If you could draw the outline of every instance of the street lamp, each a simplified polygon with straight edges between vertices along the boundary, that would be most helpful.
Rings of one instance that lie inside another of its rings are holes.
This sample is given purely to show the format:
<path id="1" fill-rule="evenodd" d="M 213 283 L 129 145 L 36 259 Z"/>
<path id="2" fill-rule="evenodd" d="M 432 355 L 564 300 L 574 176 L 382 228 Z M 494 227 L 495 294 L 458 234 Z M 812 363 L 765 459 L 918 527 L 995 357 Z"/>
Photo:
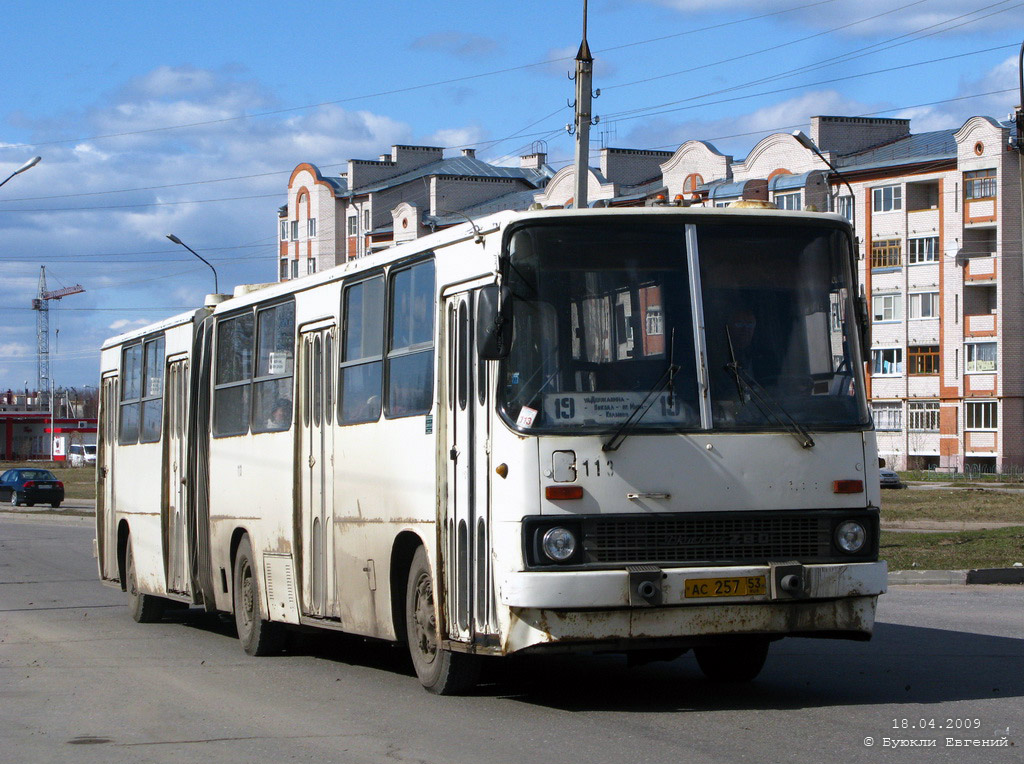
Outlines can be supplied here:
<path id="1" fill-rule="evenodd" d="M 189 251 L 208 266 L 214 272 L 215 286 L 214 294 L 219 294 L 218 279 L 216 269 L 209 262 L 190 247 L 182 242 L 178 237 L 173 234 L 167 234 L 166 237 L 171 241 L 183 247 Z"/>
<path id="2" fill-rule="evenodd" d="M 796 130 L 791 134 L 803 147 L 811 151 L 827 164 L 836 176 L 847 188 L 850 192 L 851 198 L 851 223 L 855 225 L 855 210 L 856 196 L 851 186 L 843 174 L 837 169 L 833 163 L 826 158 L 810 138 L 800 130 Z"/>
<path id="3" fill-rule="evenodd" d="M 31 168 L 41 161 L 41 156 L 36 156 L 26 162 L 12 173 L 0 183 L 0 187 L 3 185 L 16 175 L 24 172 Z"/>

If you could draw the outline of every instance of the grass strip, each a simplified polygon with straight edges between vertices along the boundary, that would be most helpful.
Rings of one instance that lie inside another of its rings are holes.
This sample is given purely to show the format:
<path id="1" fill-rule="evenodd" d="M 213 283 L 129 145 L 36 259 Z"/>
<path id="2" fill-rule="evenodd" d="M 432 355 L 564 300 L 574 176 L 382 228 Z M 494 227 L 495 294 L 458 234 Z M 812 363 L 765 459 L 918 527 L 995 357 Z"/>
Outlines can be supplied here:
<path id="1" fill-rule="evenodd" d="M 881 513 L 883 521 L 923 520 L 944 521 L 980 521 L 1019 522 L 1024 525 L 1024 502 L 1020 493 L 991 490 L 977 487 L 952 489 L 882 490 Z"/>
<path id="2" fill-rule="evenodd" d="M 880 541 L 880 557 L 888 561 L 889 570 L 953 570 L 1010 567 L 1017 562 L 1024 563 L 1024 526 L 986 530 L 926 533 L 882 531 Z"/>

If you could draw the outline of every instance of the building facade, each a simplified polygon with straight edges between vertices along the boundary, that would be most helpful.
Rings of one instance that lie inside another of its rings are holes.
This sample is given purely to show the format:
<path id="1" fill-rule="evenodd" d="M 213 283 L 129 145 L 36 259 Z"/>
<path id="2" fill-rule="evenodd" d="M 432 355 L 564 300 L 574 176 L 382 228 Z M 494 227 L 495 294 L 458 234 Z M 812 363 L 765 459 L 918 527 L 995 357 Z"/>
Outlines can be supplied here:
<path id="1" fill-rule="evenodd" d="M 314 164 L 301 163 L 292 172 L 288 186 L 288 202 L 278 210 L 278 281 L 288 280 L 331 267 L 448 224 L 449 219 L 467 209 L 502 198 L 498 209 L 507 209 L 517 195 L 542 188 L 554 172 L 547 167 L 544 153 L 521 157 L 520 167 L 501 167 L 478 160 L 471 149 L 463 150 L 459 157 L 444 158 L 442 148 L 398 145 L 377 160 L 349 159 L 346 171 L 338 176 L 325 176 Z"/>
<path id="2" fill-rule="evenodd" d="M 812 118 L 808 136 L 828 162 L 790 133 L 769 134 L 740 161 L 700 139 L 687 141 L 673 152 L 605 148 L 600 151 L 600 167 L 589 169 L 588 193 L 591 206 L 611 206 L 667 203 L 724 207 L 740 199 L 762 199 L 785 209 L 833 210 L 852 221 L 859 243 L 859 275 L 872 320 L 872 340 L 867 359 L 868 389 L 882 456 L 895 468 L 999 471 L 1024 468 L 1024 268 L 1020 155 L 1010 148 L 1014 125 L 977 115 L 955 129 L 914 134 L 906 119 L 818 116 Z M 289 184 L 289 203 L 280 210 L 280 279 L 292 278 L 465 219 L 505 209 L 570 207 L 575 173 L 571 165 L 553 174 L 542 154 L 522 158 L 521 168 L 497 168 L 475 159 L 471 152 L 447 161 L 439 148 L 396 146 L 378 161 L 351 160 L 345 175 L 325 179 L 313 165 L 298 165 Z"/>

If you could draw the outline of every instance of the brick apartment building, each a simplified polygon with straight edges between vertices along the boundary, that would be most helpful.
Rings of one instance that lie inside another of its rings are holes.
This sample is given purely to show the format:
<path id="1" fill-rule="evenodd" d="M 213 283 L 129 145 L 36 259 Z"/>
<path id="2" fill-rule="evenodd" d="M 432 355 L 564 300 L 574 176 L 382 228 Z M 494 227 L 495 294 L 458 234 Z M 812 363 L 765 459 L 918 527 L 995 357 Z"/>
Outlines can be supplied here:
<path id="1" fill-rule="evenodd" d="M 705 204 L 725 205 L 738 198 L 768 198 L 785 209 L 831 209 L 853 220 L 860 244 L 860 272 L 873 322 L 867 382 L 882 456 L 894 467 L 997 470 L 1024 465 L 1024 286 L 1022 281 L 1020 155 L 1008 149 L 1013 125 L 978 115 L 957 129 L 911 134 L 909 120 L 821 116 L 812 118 L 809 137 L 849 183 L 854 195 L 823 161 L 790 134 L 773 134 L 760 141 L 742 162 L 719 153 L 710 144 L 690 140 L 662 167 L 666 195 L 700 196 Z"/>
<path id="2" fill-rule="evenodd" d="M 788 132 L 766 136 L 740 161 L 701 140 L 686 141 L 674 152 L 602 148 L 599 168 L 590 168 L 588 195 L 593 206 L 645 205 L 660 197 L 708 206 L 725 206 L 741 198 L 768 199 L 785 209 L 833 210 L 853 221 L 860 245 L 860 275 L 873 321 L 867 383 L 882 457 L 893 467 L 1000 470 L 1024 467 L 1024 292 L 1019 154 L 1008 147 L 1014 125 L 974 116 L 957 129 L 911 134 L 909 120 L 834 116 L 813 116 L 808 136 L 842 176 Z M 509 168 L 495 168 L 471 157 L 442 160 L 439 148 L 397 147 L 378 163 L 350 162 L 347 177 L 323 179 L 313 165 L 298 165 L 289 184 L 289 204 L 281 209 L 281 279 L 303 273 L 300 263 L 319 258 L 321 268 L 441 226 L 503 209 L 570 206 L 573 186 L 572 166 L 552 174 L 540 154 L 525 159 L 518 175 Z M 469 162 L 479 174 L 446 172 L 444 162 Z M 371 169 L 382 176 L 363 177 Z"/>
<path id="3" fill-rule="evenodd" d="M 498 210 L 530 205 L 533 192 L 544 186 L 554 172 L 546 166 L 544 153 L 520 157 L 520 167 L 495 166 L 477 159 L 470 148 L 457 157 L 444 158 L 442 148 L 398 145 L 377 160 L 349 159 L 346 172 L 337 177 L 324 176 L 316 166 L 305 162 L 293 169 L 288 186 L 288 202 L 278 211 L 279 245 L 278 281 L 284 281 L 328 268 L 464 218 L 448 219 L 466 208 L 497 200 Z"/>

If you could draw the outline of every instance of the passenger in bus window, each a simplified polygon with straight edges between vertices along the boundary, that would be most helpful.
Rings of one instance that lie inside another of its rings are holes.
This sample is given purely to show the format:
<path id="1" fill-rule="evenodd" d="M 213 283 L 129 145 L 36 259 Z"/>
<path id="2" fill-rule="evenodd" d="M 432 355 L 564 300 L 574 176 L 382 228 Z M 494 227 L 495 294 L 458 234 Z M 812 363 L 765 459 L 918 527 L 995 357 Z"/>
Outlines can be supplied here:
<path id="1" fill-rule="evenodd" d="M 754 337 L 757 326 L 756 316 L 750 309 L 740 308 L 731 313 L 728 323 L 728 336 L 732 344 L 732 351 L 735 355 L 735 359 L 740 368 L 748 374 L 754 375 L 756 361 L 755 354 Z"/>
<path id="2" fill-rule="evenodd" d="M 291 414 L 292 406 L 289 400 L 282 398 L 276 401 L 270 416 L 267 421 L 266 426 L 267 430 L 285 430 L 289 428 L 291 423 Z"/>

